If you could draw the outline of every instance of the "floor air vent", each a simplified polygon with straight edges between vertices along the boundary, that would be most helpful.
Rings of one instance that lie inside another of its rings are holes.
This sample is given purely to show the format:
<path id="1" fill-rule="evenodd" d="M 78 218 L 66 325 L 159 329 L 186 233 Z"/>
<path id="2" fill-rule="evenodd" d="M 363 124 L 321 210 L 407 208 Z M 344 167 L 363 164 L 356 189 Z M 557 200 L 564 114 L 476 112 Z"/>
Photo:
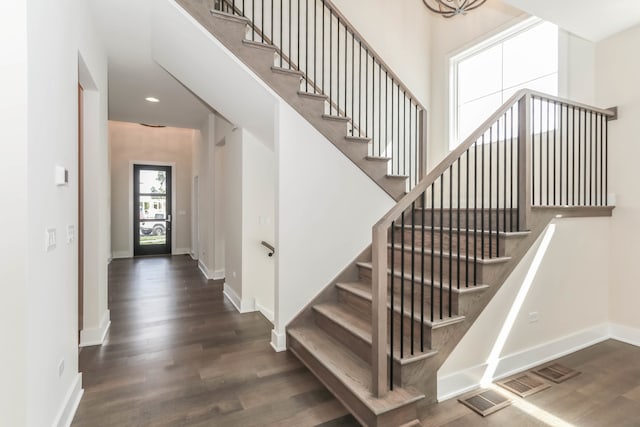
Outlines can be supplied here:
<path id="1" fill-rule="evenodd" d="M 479 390 L 459 400 L 460 402 L 471 409 L 484 417 L 493 413 L 510 405 L 512 401 L 507 397 L 493 390 Z"/>
<path id="2" fill-rule="evenodd" d="M 497 382 L 497 384 L 522 398 L 525 398 L 550 387 L 551 385 L 530 374 L 523 374 L 501 381 Z"/>
<path id="3" fill-rule="evenodd" d="M 569 368 L 557 363 L 532 371 L 536 374 L 544 378 L 554 382 L 559 383 L 563 382 L 580 374 L 580 372 Z"/>

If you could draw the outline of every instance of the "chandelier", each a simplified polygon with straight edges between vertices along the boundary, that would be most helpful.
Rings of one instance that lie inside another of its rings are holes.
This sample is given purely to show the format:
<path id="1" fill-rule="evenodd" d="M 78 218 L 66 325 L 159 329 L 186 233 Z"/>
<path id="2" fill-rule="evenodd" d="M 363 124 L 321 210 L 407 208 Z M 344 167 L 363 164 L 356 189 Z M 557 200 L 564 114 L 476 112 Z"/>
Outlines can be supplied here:
<path id="1" fill-rule="evenodd" d="M 423 2 L 427 8 L 433 12 L 441 15 L 446 18 L 450 18 L 457 15 L 466 14 L 466 12 L 476 9 L 486 2 L 486 0 L 423 0 Z"/>

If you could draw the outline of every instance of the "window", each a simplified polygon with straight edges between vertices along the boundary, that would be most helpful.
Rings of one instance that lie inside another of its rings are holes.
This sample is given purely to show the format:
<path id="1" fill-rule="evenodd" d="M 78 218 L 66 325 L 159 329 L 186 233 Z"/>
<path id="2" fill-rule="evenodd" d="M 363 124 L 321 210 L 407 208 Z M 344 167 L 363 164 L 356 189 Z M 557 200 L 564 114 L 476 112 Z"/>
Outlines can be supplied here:
<path id="1" fill-rule="evenodd" d="M 520 89 L 527 88 L 554 95 L 558 94 L 558 27 L 552 24 L 535 18 L 519 25 L 451 58 L 452 81 L 451 88 L 451 112 L 450 147 L 454 148 L 475 130 L 498 108 Z"/>

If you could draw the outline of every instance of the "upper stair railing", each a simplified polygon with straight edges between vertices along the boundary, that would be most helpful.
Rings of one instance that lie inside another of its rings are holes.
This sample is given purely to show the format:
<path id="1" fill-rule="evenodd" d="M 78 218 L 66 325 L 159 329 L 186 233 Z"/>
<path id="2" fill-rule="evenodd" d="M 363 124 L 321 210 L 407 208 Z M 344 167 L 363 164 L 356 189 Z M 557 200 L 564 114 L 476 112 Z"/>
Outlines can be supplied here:
<path id="1" fill-rule="evenodd" d="M 426 168 L 426 110 L 400 79 L 329 0 L 215 0 L 215 9 L 227 13 L 245 17 L 250 21 L 249 39 L 274 46 L 277 50 L 276 65 L 302 73 L 301 91 L 327 96 L 326 114 L 350 118 L 350 132 L 352 137 L 370 139 L 369 156 L 389 158 L 388 174 L 408 177 L 407 190 L 413 188 L 424 175 Z"/>
<path id="2" fill-rule="evenodd" d="M 608 121 L 616 118 L 616 111 L 596 108 L 531 91 L 524 90 L 515 94 L 476 131 L 455 149 L 373 227 L 373 264 L 372 353 L 373 381 L 372 388 L 375 395 L 382 396 L 393 386 L 393 363 L 388 363 L 388 354 L 404 357 L 427 351 L 423 322 L 437 323 L 452 317 L 452 294 L 456 289 L 483 285 L 479 265 L 502 254 L 500 233 L 528 230 L 531 206 L 607 206 Z"/>

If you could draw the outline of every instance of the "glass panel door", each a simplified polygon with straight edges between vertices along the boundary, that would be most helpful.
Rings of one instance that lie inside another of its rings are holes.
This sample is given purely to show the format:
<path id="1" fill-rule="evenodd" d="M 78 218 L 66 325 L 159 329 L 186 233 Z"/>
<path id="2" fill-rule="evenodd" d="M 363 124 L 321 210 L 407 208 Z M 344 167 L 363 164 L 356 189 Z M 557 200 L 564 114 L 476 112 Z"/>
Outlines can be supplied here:
<path id="1" fill-rule="evenodd" d="M 171 254 L 171 166 L 134 165 L 134 255 Z"/>

